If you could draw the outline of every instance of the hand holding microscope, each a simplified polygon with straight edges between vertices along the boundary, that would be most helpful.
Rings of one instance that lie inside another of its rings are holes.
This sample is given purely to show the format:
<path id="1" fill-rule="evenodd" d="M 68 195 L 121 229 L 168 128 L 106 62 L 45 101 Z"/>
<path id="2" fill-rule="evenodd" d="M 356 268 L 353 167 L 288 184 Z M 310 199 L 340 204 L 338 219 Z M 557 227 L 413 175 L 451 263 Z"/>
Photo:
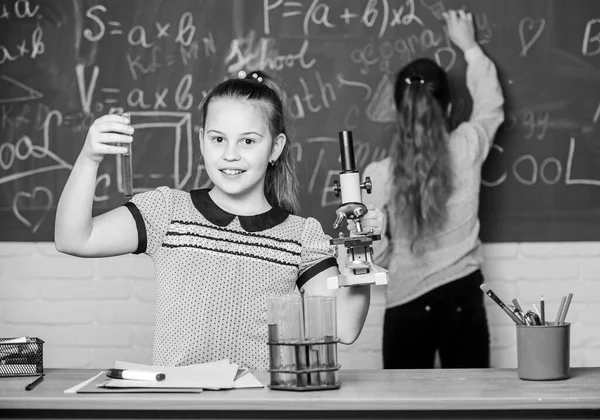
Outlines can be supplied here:
<path id="1" fill-rule="evenodd" d="M 336 389 L 340 387 L 339 368 L 337 353 L 337 313 L 335 296 L 305 296 L 302 292 L 299 297 L 295 295 L 267 299 L 270 367 L 270 389 L 305 391 Z M 340 275 L 327 278 L 328 289 L 371 284 L 382 285 L 388 284 L 388 271 L 375 265 L 372 258 L 373 251 L 372 247 L 373 241 L 380 239 L 380 235 L 374 235 L 372 229 L 364 230 L 361 223 L 368 210 L 367 206 L 361 201 L 361 188 L 371 193 L 371 183 L 368 177 L 361 183 L 359 173 L 355 167 L 352 133 L 348 131 L 339 132 L 342 169 L 339 182 L 334 181 L 334 194 L 342 197 L 342 203 L 336 211 L 335 230 L 339 229 L 345 221 L 352 220 L 356 225 L 357 234 L 346 237 L 341 231 L 338 237 L 330 240 L 332 245 L 344 245 L 346 256 L 344 264 L 340 264 Z"/>
<path id="2" fill-rule="evenodd" d="M 356 169 L 352 135 L 352 131 L 340 131 L 339 136 L 342 170 L 340 174 L 340 180 L 335 180 L 333 190 L 336 197 L 341 195 L 342 203 L 336 211 L 336 219 L 333 226 L 337 231 L 345 221 L 350 220 L 355 221 L 357 236 L 344 236 L 344 232 L 339 232 L 338 237 L 331 239 L 331 244 L 344 246 L 346 250 L 346 260 L 340 268 L 340 275 L 327 278 L 328 289 L 336 289 L 342 287 L 371 284 L 380 285 L 386 285 L 389 281 L 388 271 L 376 265 L 373 260 L 373 242 L 381 239 L 380 235 L 374 235 L 372 229 L 366 231 L 362 229 L 361 221 L 368 212 L 367 206 L 361 200 L 361 188 L 370 194 L 372 189 L 371 179 L 367 177 L 364 182 L 360 183 L 360 174 Z"/>

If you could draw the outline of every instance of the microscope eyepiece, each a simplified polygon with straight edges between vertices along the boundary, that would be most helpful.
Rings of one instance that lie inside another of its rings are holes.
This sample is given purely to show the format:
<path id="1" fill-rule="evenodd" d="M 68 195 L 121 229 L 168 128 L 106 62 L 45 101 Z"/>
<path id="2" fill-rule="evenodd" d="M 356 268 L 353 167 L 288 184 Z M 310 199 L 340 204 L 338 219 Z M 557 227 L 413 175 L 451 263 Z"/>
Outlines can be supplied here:
<path id="1" fill-rule="evenodd" d="M 353 142 L 352 131 L 347 130 L 339 132 L 339 140 L 340 144 L 341 158 L 342 172 L 352 172 L 356 171 Z"/>

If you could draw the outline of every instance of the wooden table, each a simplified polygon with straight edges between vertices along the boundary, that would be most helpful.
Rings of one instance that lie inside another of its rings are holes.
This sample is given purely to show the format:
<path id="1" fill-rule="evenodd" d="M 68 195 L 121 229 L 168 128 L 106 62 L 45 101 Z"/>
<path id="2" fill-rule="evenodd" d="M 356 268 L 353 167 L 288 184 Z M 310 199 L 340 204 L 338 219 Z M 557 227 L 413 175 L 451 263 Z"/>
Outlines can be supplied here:
<path id="1" fill-rule="evenodd" d="M 24 387 L 32 378 L 0 378 L 0 418 L 179 418 L 262 419 L 285 418 L 338 419 L 441 418 L 496 419 L 545 418 L 600 418 L 600 368 L 573 368 L 571 379 L 559 381 L 535 382 L 519 380 L 515 369 L 407 370 L 340 370 L 341 386 L 338 390 L 307 392 L 277 391 L 270 388 L 208 391 L 198 394 L 65 394 L 63 391 L 97 374 L 100 370 L 46 369 L 46 379 L 32 391 L 25 391 Z M 265 384 L 269 384 L 266 371 L 255 374 Z"/>

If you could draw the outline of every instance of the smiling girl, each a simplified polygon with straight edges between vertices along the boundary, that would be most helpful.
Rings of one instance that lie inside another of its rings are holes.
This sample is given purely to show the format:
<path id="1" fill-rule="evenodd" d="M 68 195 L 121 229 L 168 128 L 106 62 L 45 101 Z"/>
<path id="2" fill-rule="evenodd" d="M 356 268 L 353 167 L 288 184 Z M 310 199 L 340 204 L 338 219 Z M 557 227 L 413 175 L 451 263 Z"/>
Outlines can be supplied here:
<path id="1" fill-rule="evenodd" d="M 177 366 L 226 359 L 247 367 L 265 370 L 269 368 L 266 314 L 266 296 L 280 296 L 301 290 L 308 294 L 337 295 L 338 335 L 342 343 L 352 343 L 361 332 L 370 302 L 370 286 L 360 286 L 332 291 L 326 288 L 326 278 L 337 275 L 336 251 L 317 220 L 298 216 L 297 182 L 290 153 L 291 141 L 285 127 L 284 109 L 278 88 L 265 73 L 255 72 L 245 77 L 227 80 L 213 88 L 204 99 L 201 108 L 200 145 L 208 175 L 214 187 L 189 192 L 163 187 L 136 195 L 125 205 L 92 218 L 92 205 L 98 166 L 104 155 L 124 153 L 126 149 L 116 143 L 132 143 L 133 129 L 126 118 L 118 115 L 108 115 L 98 118 L 90 128 L 83 148 L 62 193 L 57 209 L 55 243 L 59 251 L 81 257 L 99 257 L 145 252 L 154 262 L 157 281 L 156 329 L 153 350 L 153 364 L 167 366 Z M 374 209 L 363 220 L 363 226 L 380 233 L 383 215 Z"/>

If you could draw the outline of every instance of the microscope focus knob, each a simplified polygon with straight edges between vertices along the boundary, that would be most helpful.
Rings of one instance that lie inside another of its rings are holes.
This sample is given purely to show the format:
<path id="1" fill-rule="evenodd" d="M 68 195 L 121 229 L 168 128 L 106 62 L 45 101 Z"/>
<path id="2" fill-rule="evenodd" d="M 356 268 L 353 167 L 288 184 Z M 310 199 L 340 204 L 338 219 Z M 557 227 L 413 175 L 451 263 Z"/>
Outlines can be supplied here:
<path id="1" fill-rule="evenodd" d="M 361 219 L 366 213 L 366 208 L 364 207 L 358 207 L 353 210 L 353 212 L 354 218 L 359 219 Z"/>
<path id="2" fill-rule="evenodd" d="M 371 177 L 366 177 L 364 182 L 362 183 L 361 184 L 361 188 L 365 189 L 369 195 L 372 191 L 372 184 L 370 178 Z"/>
<path id="3" fill-rule="evenodd" d="M 347 216 L 342 212 L 337 212 L 336 215 L 336 219 L 333 225 L 333 228 L 337 230 L 341 225 L 347 218 Z"/>
<path id="4" fill-rule="evenodd" d="M 341 188 L 340 183 L 338 180 L 334 180 L 333 183 L 334 184 L 333 191 L 335 196 L 338 197 L 340 196 L 341 192 Z"/>

